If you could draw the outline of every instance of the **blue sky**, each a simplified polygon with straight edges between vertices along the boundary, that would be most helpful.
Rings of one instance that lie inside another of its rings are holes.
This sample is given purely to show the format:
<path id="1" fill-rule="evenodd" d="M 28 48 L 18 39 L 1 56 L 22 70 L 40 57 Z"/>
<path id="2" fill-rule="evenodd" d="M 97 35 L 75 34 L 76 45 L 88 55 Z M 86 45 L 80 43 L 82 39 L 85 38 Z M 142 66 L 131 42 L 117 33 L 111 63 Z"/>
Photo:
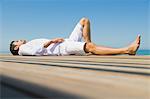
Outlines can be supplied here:
<path id="1" fill-rule="evenodd" d="M 118 47 L 123 47 L 127 45 L 133 41 L 137 35 L 137 34 L 141 34 L 142 40 L 140 49 L 150 49 L 150 46 L 147 44 L 150 44 L 149 37 L 150 39 L 150 31 L 148 30 L 150 25 L 149 15 L 150 9 L 149 4 L 150 6 L 150 0 L 0 0 L 0 21 L 1 51 L 9 51 L 9 44 L 11 40 L 22 39 L 30 40 L 38 38 L 47 38 L 49 39 L 57 37 L 62 37 L 67 38 L 72 31 L 79 20 L 83 17 L 88 17 L 91 22 L 91 33 L 93 42 L 99 45 L 103 45 L 117 48 Z"/>

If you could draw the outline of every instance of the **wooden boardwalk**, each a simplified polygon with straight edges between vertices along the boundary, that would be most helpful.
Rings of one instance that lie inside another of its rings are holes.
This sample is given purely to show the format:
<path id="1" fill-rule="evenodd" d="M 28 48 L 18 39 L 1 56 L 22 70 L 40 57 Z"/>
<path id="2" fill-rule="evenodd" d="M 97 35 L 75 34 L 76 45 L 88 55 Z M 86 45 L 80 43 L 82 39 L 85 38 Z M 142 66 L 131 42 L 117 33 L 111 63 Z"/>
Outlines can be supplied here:
<path id="1" fill-rule="evenodd" d="M 1 84 L 7 86 L 8 86 L 28 95 L 35 98 L 43 98 L 48 97 L 53 99 L 56 98 L 73 98 L 77 99 L 79 98 L 102 99 L 150 99 L 150 56 L 22 56 L 0 55 L 0 62 Z"/>

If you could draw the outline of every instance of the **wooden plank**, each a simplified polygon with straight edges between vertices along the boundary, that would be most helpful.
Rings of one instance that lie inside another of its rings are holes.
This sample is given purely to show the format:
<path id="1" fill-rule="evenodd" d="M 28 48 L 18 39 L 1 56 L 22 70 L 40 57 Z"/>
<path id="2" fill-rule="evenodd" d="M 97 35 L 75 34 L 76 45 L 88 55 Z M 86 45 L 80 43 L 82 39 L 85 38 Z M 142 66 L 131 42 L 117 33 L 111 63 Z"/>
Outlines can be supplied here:
<path id="1" fill-rule="evenodd" d="M 21 61 L 17 60 L 19 61 L 7 61 L 5 62 L 19 63 L 30 64 L 34 64 L 38 65 L 42 64 L 40 65 L 51 66 L 64 67 L 68 68 L 66 67 L 71 68 L 85 69 L 89 69 L 99 71 L 108 71 L 112 72 L 125 73 L 135 74 L 142 75 L 150 75 L 150 73 L 149 69 L 141 68 L 143 69 L 139 68 L 141 69 L 137 68 L 126 68 L 117 66 L 113 67 L 111 64 L 111 67 L 108 63 L 108 66 L 101 65 L 95 66 L 97 65 L 91 65 L 85 64 L 87 65 L 80 64 L 80 65 L 65 63 L 56 63 L 42 62 L 25 61 Z"/>
<path id="2" fill-rule="evenodd" d="M 142 65 L 146 66 L 147 64 L 149 67 L 150 63 L 150 60 L 147 60 L 147 62 L 141 63 L 142 62 L 139 63 L 135 62 L 137 63 L 129 62 L 127 62 L 129 61 L 125 62 L 126 60 L 123 60 L 121 58 L 119 62 L 118 59 L 117 60 L 115 59 L 116 60 L 109 59 L 105 59 L 98 61 L 100 62 L 92 61 L 88 61 L 76 60 L 72 60 L 72 61 L 68 59 L 64 60 L 63 58 L 61 59 L 40 59 L 42 58 L 38 59 L 34 59 L 33 57 L 30 57 L 30 59 L 25 57 L 26 58 L 1 58 L 1 60 L 14 60 L 29 61 L 34 61 L 49 62 L 60 62 L 64 63 L 62 62 L 72 63 L 79 64 L 77 63 L 81 64 L 79 63 L 83 64 L 81 63 L 97 64 L 103 64 L 107 63 L 108 64 L 109 63 L 118 65 L 116 64 L 124 64 L 129 65 L 127 64 L 135 66 L 134 65 L 142 66 L 140 65 L 144 66 Z M 121 60 L 124 62 L 120 62 Z"/>
<path id="3" fill-rule="evenodd" d="M 34 60 L 32 59 L 39 60 L 37 59 L 42 60 L 48 60 L 46 61 L 50 60 L 57 61 L 55 60 L 67 61 L 71 61 L 86 62 L 109 62 L 124 63 L 128 63 L 141 64 L 141 63 L 145 64 L 150 65 L 150 60 L 149 56 L 144 56 L 144 58 L 142 59 L 140 59 L 141 56 L 134 56 L 134 57 L 132 56 L 127 56 L 130 58 L 127 58 L 124 56 L 121 57 L 120 55 L 120 57 L 116 56 L 117 57 L 113 56 L 115 57 L 110 56 L 112 57 L 104 56 L 98 56 L 94 58 L 91 56 L 80 56 L 82 57 L 76 56 L 71 57 L 69 56 L 65 56 L 59 57 L 55 56 L 49 57 L 51 56 L 35 56 L 37 57 L 31 56 L 23 56 L 23 60 L 24 59 L 30 59 Z M 22 56 L 11 56 L 9 57 L 5 56 L 1 56 L 1 59 L 18 59 L 22 58 Z M 139 57 L 139 58 L 133 58 L 135 57 Z"/>
<path id="4" fill-rule="evenodd" d="M 111 98 L 117 99 L 115 98 L 121 99 L 125 98 L 126 99 L 147 99 L 150 97 L 149 92 L 150 94 L 149 68 L 150 70 L 150 57 L 148 56 L 91 56 L 18 56 L 0 55 L 0 71 L 1 75 L 20 81 L 25 82 L 23 87 L 20 83 L 11 82 L 7 82 L 8 79 L 3 82 L 13 84 L 16 86 L 20 86 L 24 89 L 35 92 L 36 94 L 40 94 L 46 97 L 50 97 L 49 96 L 48 90 L 52 89 L 72 95 L 76 96 L 79 98 L 83 97 L 88 98 Z M 42 86 L 43 88 L 47 88 L 47 92 L 42 89 L 38 90 L 37 91 L 36 86 Z M 27 87 L 29 85 L 37 85 L 33 86 Z M 32 91 L 30 87 L 34 87 Z"/>
<path id="5" fill-rule="evenodd" d="M 92 97 L 90 98 L 98 97 L 102 98 L 107 97 L 105 94 L 106 92 L 108 96 L 109 97 L 116 97 L 118 98 L 125 97 L 127 98 L 128 96 L 134 98 L 132 97 L 140 98 L 138 99 L 145 97 L 145 99 L 148 97 L 148 91 L 149 93 L 148 86 L 144 86 L 149 84 L 148 82 L 148 78 L 146 77 L 140 77 L 135 79 L 134 77 L 130 76 L 130 78 L 126 77 L 125 75 L 120 77 L 115 75 L 112 76 L 112 74 L 107 74 L 106 77 L 103 73 L 105 72 L 100 73 L 98 72 L 83 71 L 79 71 L 75 69 L 67 69 L 57 68 L 57 69 L 53 67 L 53 68 L 46 69 L 42 70 L 43 67 L 42 66 L 40 67 L 36 65 L 35 66 L 33 65 L 24 64 L 12 63 L 11 66 L 8 66 L 7 63 L 3 63 L 3 68 L 1 67 L 3 71 L 2 71 L 4 75 L 6 75 L 10 77 L 19 79 L 24 81 L 28 81 L 31 83 L 33 83 L 47 87 L 54 88 L 58 90 L 65 91 L 69 93 L 83 96 Z M 133 90 L 137 90 L 139 91 L 138 93 Z M 123 91 L 126 91 L 126 93 L 121 92 Z M 99 96 L 100 92 L 102 94 Z M 115 91 L 113 90 L 116 89 Z M 7 74 L 6 72 L 7 70 Z"/>

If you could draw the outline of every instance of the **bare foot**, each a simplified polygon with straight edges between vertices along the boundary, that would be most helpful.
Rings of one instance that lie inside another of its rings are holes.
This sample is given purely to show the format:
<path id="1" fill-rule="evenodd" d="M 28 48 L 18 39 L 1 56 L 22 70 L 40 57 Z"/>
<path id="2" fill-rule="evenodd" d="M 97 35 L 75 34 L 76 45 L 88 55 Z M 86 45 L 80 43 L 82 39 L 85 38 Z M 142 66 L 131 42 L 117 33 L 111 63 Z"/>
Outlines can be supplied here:
<path id="1" fill-rule="evenodd" d="M 132 44 L 128 46 L 128 54 L 131 55 L 135 55 L 137 50 L 138 50 L 138 49 L 140 45 L 140 40 L 141 36 L 139 34 L 136 39 Z"/>

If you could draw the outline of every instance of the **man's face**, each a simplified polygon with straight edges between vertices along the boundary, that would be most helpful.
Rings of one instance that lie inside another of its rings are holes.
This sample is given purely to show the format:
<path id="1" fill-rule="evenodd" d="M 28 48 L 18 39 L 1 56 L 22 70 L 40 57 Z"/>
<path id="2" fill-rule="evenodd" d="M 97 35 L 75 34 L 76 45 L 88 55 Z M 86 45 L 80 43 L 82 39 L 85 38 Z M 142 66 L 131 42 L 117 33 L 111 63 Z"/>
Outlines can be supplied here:
<path id="1" fill-rule="evenodd" d="M 13 44 L 17 46 L 13 49 L 17 50 L 21 45 L 26 43 L 26 40 L 18 40 L 13 43 Z"/>

